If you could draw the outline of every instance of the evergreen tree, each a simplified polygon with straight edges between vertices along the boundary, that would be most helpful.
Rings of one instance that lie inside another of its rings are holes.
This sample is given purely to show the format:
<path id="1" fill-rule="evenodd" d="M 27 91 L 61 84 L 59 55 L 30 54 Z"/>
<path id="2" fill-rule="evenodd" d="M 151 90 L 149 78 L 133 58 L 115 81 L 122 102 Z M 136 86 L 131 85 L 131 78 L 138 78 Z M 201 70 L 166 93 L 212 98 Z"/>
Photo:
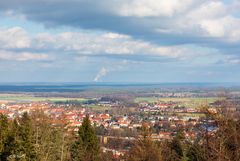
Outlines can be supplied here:
<path id="1" fill-rule="evenodd" d="M 187 154 L 187 148 L 188 142 L 185 137 L 183 129 L 179 129 L 176 136 L 173 139 L 171 143 L 171 149 L 175 151 L 177 155 L 180 159 L 182 161 L 187 161 L 188 159 L 186 152 Z"/>
<path id="2" fill-rule="evenodd" d="M 89 119 L 89 116 L 86 116 L 83 121 L 82 126 L 80 126 L 78 133 L 78 137 L 76 141 L 71 148 L 71 156 L 73 161 L 96 161 L 100 159 L 100 147 L 98 142 L 97 137 Z"/>
<path id="3" fill-rule="evenodd" d="M 188 158 L 189 161 L 205 161 L 203 154 L 204 154 L 203 151 L 203 149 L 198 142 L 194 142 L 196 143 L 191 144 L 188 149 L 187 152 L 187 154 L 186 154 Z"/>
<path id="4" fill-rule="evenodd" d="M 7 117 L 2 114 L 0 114 L 0 160 L 3 160 L 4 156 L 5 146 L 5 144 L 7 140 L 8 134 L 9 136 L 9 123 Z"/>
<path id="5" fill-rule="evenodd" d="M 37 157 L 33 141 L 33 135 L 32 131 L 31 120 L 28 114 L 24 113 L 22 117 L 22 118 L 15 119 L 12 123 L 11 127 L 6 140 L 4 144 L 4 151 L 3 151 L 1 159 L 3 160 L 14 161 L 33 161 L 37 160 Z"/>
<path id="6" fill-rule="evenodd" d="M 7 117 L 1 114 L 0 115 L 0 152 L 2 152 L 4 147 L 4 143 L 7 137 L 8 133 L 8 129 L 10 127 L 8 127 L 9 125 Z"/>
<path id="7" fill-rule="evenodd" d="M 128 161 L 160 161 L 162 160 L 160 150 L 159 145 L 151 139 L 151 132 L 149 127 L 146 127 L 148 126 L 144 124 L 142 127 L 142 133 L 140 138 L 136 141 L 134 145 L 130 150 L 128 155 L 127 158 Z"/>
<path id="8" fill-rule="evenodd" d="M 19 129 L 19 125 L 17 120 L 15 119 L 11 124 L 9 132 L 6 140 L 4 144 L 4 150 L 2 154 L 1 159 L 5 161 L 10 161 L 14 160 L 21 161 L 25 161 L 26 159 L 25 155 L 22 150 L 21 143 L 18 136 Z"/>
<path id="9" fill-rule="evenodd" d="M 30 117 L 27 113 L 24 113 L 19 121 L 20 126 L 19 127 L 19 131 L 18 135 L 20 142 L 22 150 L 22 151 L 26 156 L 26 160 L 28 161 L 32 160 L 31 161 L 37 160 L 37 156 L 36 151 L 34 144 L 35 144 L 33 136 L 33 130 L 32 121 Z"/>

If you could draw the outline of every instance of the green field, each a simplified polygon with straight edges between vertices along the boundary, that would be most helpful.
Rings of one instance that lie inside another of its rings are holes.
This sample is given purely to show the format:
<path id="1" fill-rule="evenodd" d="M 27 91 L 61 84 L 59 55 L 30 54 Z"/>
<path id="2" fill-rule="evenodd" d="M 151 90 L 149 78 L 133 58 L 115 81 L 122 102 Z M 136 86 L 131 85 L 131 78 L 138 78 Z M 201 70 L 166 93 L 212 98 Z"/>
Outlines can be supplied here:
<path id="1" fill-rule="evenodd" d="M 81 102 L 86 101 L 89 99 L 81 98 L 74 98 L 58 97 L 37 97 L 33 95 L 17 94 L 0 94 L 0 103 L 1 101 L 16 102 L 41 102 L 45 101 L 56 102 L 61 102 L 70 101 L 72 100 Z"/>
<path id="2" fill-rule="evenodd" d="M 137 97 L 135 100 L 136 103 L 145 102 L 151 103 L 164 102 L 170 102 L 170 101 L 178 103 L 179 105 L 183 105 L 189 107 L 198 107 L 202 105 L 206 105 L 207 104 L 212 103 L 218 100 L 224 99 L 225 98 L 215 97 L 198 98 L 167 98 L 151 97 Z"/>

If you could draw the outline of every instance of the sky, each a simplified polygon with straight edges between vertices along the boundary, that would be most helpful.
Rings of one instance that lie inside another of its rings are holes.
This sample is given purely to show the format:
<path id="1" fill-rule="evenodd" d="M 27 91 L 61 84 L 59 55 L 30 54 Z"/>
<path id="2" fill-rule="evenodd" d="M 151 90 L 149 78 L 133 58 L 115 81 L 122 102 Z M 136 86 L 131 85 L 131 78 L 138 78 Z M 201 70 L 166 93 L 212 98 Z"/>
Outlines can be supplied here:
<path id="1" fill-rule="evenodd" d="M 114 0 L 6 0 L 0 0 L 0 82 L 152 82 L 156 83 L 167 82 L 240 82 L 240 0 Z"/>

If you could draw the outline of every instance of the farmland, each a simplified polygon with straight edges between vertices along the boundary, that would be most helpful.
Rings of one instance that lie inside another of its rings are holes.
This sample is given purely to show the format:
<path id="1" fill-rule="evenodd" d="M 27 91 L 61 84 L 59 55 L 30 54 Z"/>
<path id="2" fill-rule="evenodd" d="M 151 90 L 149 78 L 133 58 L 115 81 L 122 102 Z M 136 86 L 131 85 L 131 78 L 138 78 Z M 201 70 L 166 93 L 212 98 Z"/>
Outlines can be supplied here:
<path id="1" fill-rule="evenodd" d="M 47 101 L 52 102 L 58 102 L 73 101 L 71 100 L 82 102 L 86 101 L 89 99 L 81 98 L 59 97 L 39 97 L 29 94 L 0 94 L 0 102 L 43 102 Z"/>

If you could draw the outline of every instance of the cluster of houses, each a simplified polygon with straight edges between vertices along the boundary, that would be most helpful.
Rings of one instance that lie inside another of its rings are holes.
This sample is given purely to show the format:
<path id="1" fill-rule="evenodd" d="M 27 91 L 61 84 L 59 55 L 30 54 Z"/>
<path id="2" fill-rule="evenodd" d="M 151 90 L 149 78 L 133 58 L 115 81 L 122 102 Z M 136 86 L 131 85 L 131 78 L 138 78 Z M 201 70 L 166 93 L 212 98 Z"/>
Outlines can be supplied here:
<path id="1" fill-rule="evenodd" d="M 154 105 L 150 105 L 146 103 L 144 104 L 142 104 L 142 108 L 139 110 L 146 112 L 164 112 L 181 113 L 197 113 L 201 112 L 200 109 L 188 107 L 182 106 L 176 103 L 172 102 L 167 103 L 163 102 L 164 103 L 159 103 Z"/>
<path id="2" fill-rule="evenodd" d="M 173 102 L 159 102 L 161 103 L 153 104 L 155 105 L 145 103 L 141 105 L 140 111 L 146 115 L 148 117 L 143 118 L 150 123 L 152 127 L 156 128 L 157 133 L 156 133 L 152 135 L 153 139 L 159 140 L 164 139 L 171 139 L 176 133 L 180 129 L 185 129 L 184 133 L 185 137 L 189 139 L 193 139 L 196 138 L 201 128 L 206 124 L 205 119 L 204 121 L 205 116 L 201 109 L 182 106 L 177 103 Z M 209 130 L 211 134 L 211 129 L 216 129 L 211 127 L 216 127 L 214 120 L 209 120 L 207 126 L 210 127 Z M 214 106 L 213 106 L 208 109 L 208 111 L 214 113 L 218 112 Z"/>
<path id="3" fill-rule="evenodd" d="M 188 129 L 185 133 L 185 137 L 192 138 L 196 136 L 196 132 L 194 131 L 194 127 L 201 122 L 201 112 L 197 109 L 192 108 L 188 108 L 180 106 L 176 103 L 172 102 L 166 103 L 160 103 L 153 105 L 146 104 L 138 110 L 146 115 L 143 116 L 135 115 L 113 116 L 108 113 L 99 113 L 87 110 L 84 108 L 65 108 L 66 106 L 43 102 L 35 102 L 37 103 L 32 103 L 0 104 L 0 113 L 7 115 L 11 119 L 16 118 L 14 117 L 19 116 L 25 112 L 30 112 L 36 110 L 41 110 L 52 119 L 52 124 L 56 124 L 60 119 L 64 119 L 66 123 L 66 126 L 69 131 L 77 131 L 82 124 L 84 118 L 88 115 L 92 124 L 97 127 L 102 127 L 106 129 L 133 129 L 137 129 L 141 128 L 143 122 L 147 122 L 150 126 L 156 128 L 155 132 L 151 137 L 158 140 L 163 139 L 171 139 L 175 132 L 179 129 L 183 128 Z M 181 116 L 176 114 L 181 113 Z M 147 114 L 151 113 L 151 115 L 147 115 Z"/>
<path id="4" fill-rule="evenodd" d="M 77 108 L 69 108 L 69 105 L 60 105 L 52 103 L 46 102 L 36 102 L 32 103 L 0 103 L 0 113 L 4 114 L 10 119 L 20 116 L 25 112 L 31 113 L 33 111 L 40 110 L 50 117 L 53 125 L 63 124 L 64 119 L 64 127 L 66 127 L 69 132 L 77 132 L 79 128 L 82 124 L 84 118 L 88 115 L 91 122 L 95 127 L 99 127 L 103 128 L 107 130 L 139 130 L 144 122 L 146 124 L 150 127 L 154 128 L 151 138 L 154 140 L 158 140 L 172 139 L 176 134 L 179 129 L 188 129 L 182 132 L 185 136 L 185 137 L 191 140 L 197 137 L 199 131 L 195 127 L 199 125 L 204 124 L 204 120 L 202 120 L 201 113 L 199 109 L 183 107 L 178 105 L 178 103 L 170 102 L 166 103 L 162 102 L 155 104 L 140 104 L 140 108 L 136 109 L 136 114 L 128 114 L 115 116 L 107 112 L 94 112 L 85 107 Z M 103 151 L 109 152 L 110 151 L 118 157 L 125 154 L 124 148 L 120 150 L 115 149 L 107 148 L 103 146 Z M 133 137 L 122 137 L 122 139 L 130 141 L 137 138 Z M 114 136 L 102 136 L 113 139 L 116 137 Z M 214 108 L 211 109 L 214 111 Z"/>
<path id="5" fill-rule="evenodd" d="M 97 126 L 102 126 L 106 128 L 118 129 L 124 127 L 129 127 L 131 123 L 131 121 L 127 116 L 119 117 L 114 117 L 107 113 L 100 113 L 92 112 L 88 110 L 85 109 L 87 108 L 67 109 L 63 107 L 65 106 L 59 105 L 55 105 L 51 103 L 45 103 L 37 102 L 35 103 L 27 103 L 5 104 L 1 104 L 0 109 L 0 113 L 4 114 L 5 115 L 10 119 L 14 119 L 15 117 L 20 116 L 25 112 L 29 113 L 33 111 L 40 110 L 42 111 L 52 119 L 53 124 L 55 124 L 59 119 L 63 119 L 67 123 L 67 127 L 71 130 L 77 131 L 79 126 L 81 126 L 83 119 L 88 115 L 92 125 Z M 136 127 L 140 125 L 135 125 L 132 127 Z"/>
<path id="6" fill-rule="evenodd" d="M 0 103 L 0 113 L 4 114 L 5 115 L 10 119 L 14 119 L 16 117 L 21 115 L 26 112 L 28 113 L 34 110 L 39 109 L 43 109 L 43 110 L 48 108 L 49 106 L 49 104 L 47 103 L 9 103 L 11 104 L 6 103 L 2 103 L 1 105 Z"/>

